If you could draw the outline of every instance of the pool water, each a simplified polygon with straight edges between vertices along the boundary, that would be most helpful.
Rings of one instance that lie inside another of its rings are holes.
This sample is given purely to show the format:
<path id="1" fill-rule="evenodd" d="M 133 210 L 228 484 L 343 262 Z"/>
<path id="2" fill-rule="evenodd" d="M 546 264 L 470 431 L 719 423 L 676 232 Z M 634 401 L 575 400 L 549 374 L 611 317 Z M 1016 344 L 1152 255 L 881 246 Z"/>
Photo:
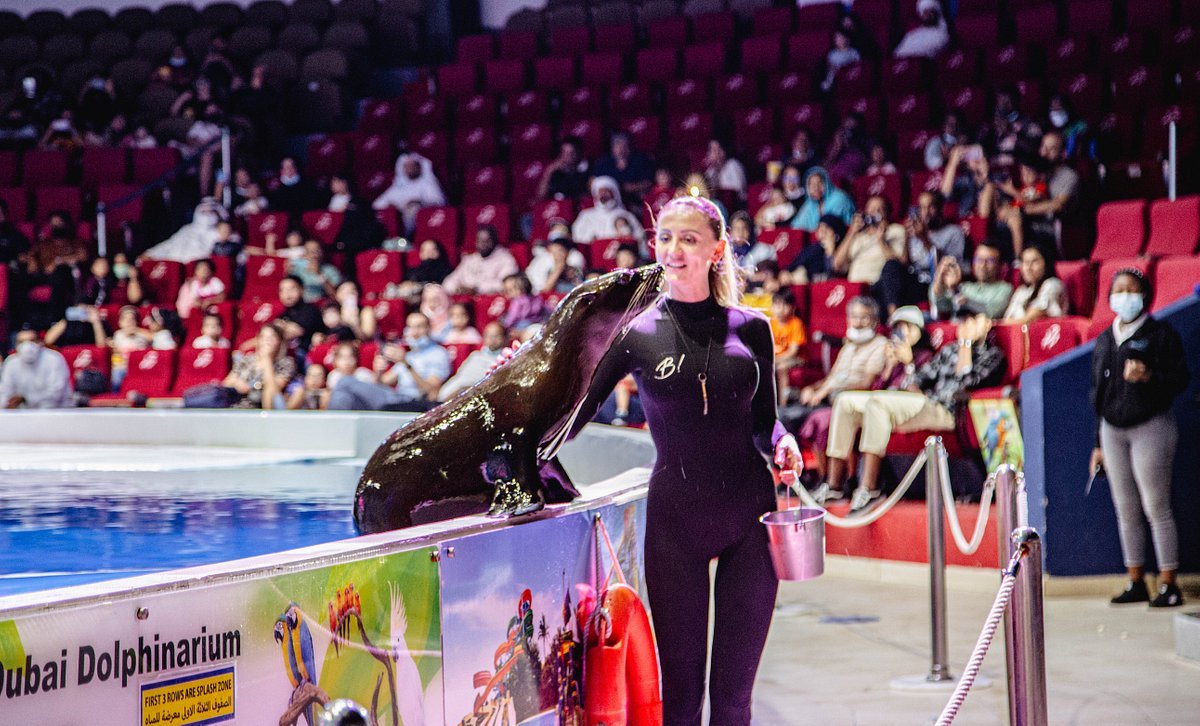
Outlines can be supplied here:
<path id="1" fill-rule="evenodd" d="M 0 471 L 0 596 L 132 576 L 265 554 L 352 537 L 354 533 L 350 505 L 362 461 L 285 463 L 235 468 L 170 471 Z"/>

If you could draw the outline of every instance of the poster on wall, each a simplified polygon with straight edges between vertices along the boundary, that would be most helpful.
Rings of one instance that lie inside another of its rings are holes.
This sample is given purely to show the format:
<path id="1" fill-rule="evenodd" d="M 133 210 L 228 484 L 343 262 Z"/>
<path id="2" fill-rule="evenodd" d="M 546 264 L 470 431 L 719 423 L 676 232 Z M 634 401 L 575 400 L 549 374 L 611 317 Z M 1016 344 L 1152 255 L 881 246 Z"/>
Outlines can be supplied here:
<path id="1" fill-rule="evenodd" d="M 442 723 L 440 613 L 437 564 L 428 548 L 267 578 L 202 587 L 0 621 L 0 723 L 90 723 L 179 726 L 230 723 L 314 726 L 325 705 L 337 699 L 352 699 L 373 714 L 373 723 L 390 726 Z"/>
<path id="2" fill-rule="evenodd" d="M 442 559 L 443 661 L 446 724 L 467 726 L 531 723 L 581 723 L 582 649 L 575 610 L 580 597 L 591 586 L 594 557 L 591 515 L 580 515 L 541 520 L 448 542 Z"/>
<path id="3" fill-rule="evenodd" d="M 1023 441 L 1013 401 L 1009 399 L 971 399 L 968 404 L 973 425 L 978 439 L 986 470 L 990 474 L 1006 463 L 1018 470 L 1023 469 L 1024 455 Z"/>

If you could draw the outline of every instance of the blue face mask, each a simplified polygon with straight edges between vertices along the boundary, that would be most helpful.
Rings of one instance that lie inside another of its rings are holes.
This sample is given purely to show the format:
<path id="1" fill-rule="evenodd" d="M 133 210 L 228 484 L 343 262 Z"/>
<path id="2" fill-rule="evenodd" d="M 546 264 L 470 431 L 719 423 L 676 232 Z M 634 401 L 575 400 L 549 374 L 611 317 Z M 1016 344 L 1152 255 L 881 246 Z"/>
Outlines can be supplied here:
<path id="1" fill-rule="evenodd" d="M 1144 307 L 1143 295 L 1139 293 L 1122 292 L 1110 294 L 1109 301 L 1110 308 L 1123 323 L 1129 323 L 1138 318 Z"/>

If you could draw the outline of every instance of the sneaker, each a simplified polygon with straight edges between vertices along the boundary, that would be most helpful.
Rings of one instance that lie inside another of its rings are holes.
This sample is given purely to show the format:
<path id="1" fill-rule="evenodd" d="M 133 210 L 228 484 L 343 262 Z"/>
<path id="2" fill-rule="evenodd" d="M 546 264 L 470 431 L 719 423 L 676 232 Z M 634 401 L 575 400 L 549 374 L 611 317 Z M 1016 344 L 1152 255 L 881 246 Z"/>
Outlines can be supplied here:
<path id="1" fill-rule="evenodd" d="M 1149 603 L 1149 607 L 1156 608 L 1177 607 L 1183 605 L 1184 601 L 1180 590 L 1176 584 L 1161 584 L 1159 588 L 1158 595 Z"/>
<path id="2" fill-rule="evenodd" d="M 1146 602 L 1150 599 L 1148 591 L 1144 581 L 1140 580 L 1136 581 L 1130 581 L 1123 592 L 1110 600 L 1111 604 L 1125 604 Z"/>
<path id="3" fill-rule="evenodd" d="M 842 500 L 844 496 L 842 491 L 831 489 L 827 482 L 822 482 L 813 492 L 813 498 L 819 505 L 823 506 L 828 502 L 833 502 Z"/>
<path id="4" fill-rule="evenodd" d="M 851 500 L 850 514 L 858 513 L 866 509 L 873 503 L 879 499 L 881 495 L 878 490 L 870 490 L 860 487 L 854 490 Z"/>

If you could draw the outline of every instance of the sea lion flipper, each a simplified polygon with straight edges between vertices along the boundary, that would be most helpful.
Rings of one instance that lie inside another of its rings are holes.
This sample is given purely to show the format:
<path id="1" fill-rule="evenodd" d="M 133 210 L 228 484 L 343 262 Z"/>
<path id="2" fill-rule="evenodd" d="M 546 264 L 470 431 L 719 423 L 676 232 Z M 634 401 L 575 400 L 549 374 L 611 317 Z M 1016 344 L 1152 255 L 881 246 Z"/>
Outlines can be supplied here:
<path id="1" fill-rule="evenodd" d="M 541 463 L 539 474 L 545 501 L 552 504 L 569 502 L 578 497 L 580 493 L 573 483 L 569 475 L 556 457 Z"/>
<path id="2" fill-rule="evenodd" d="M 488 454 L 483 470 L 484 479 L 494 490 L 488 517 L 516 516 L 537 511 L 545 507 L 538 473 L 528 462 L 532 457 L 522 455 L 511 442 L 503 441 Z"/>

